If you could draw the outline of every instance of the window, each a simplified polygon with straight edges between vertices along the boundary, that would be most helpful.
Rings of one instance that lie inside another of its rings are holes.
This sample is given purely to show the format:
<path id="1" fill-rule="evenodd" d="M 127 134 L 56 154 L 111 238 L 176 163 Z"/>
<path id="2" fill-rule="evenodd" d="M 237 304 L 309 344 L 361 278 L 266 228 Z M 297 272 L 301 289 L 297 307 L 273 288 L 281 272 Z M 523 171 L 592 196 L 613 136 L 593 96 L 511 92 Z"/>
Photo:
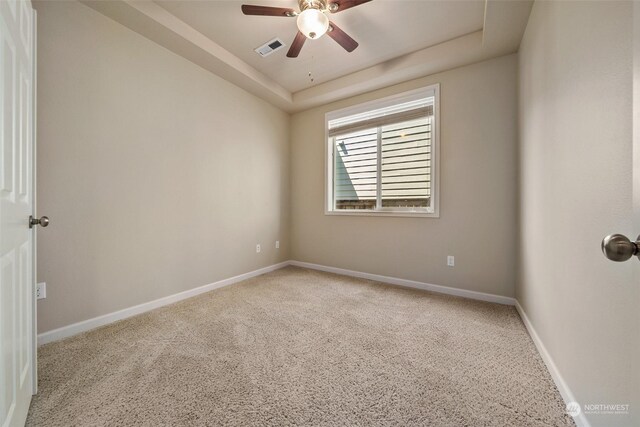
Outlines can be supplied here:
<path id="1" fill-rule="evenodd" d="M 438 216 L 437 162 L 438 158 L 438 103 L 439 85 L 424 88 L 342 110 L 328 113 L 326 117 L 327 141 L 327 185 L 326 214 L 410 216 Z"/>

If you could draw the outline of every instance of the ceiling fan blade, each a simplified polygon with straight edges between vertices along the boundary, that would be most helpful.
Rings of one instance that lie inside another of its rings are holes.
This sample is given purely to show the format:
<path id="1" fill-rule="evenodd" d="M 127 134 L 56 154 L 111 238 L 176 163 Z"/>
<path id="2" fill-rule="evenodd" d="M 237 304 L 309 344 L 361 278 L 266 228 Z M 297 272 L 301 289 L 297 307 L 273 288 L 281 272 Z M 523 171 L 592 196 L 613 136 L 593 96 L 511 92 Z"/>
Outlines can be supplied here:
<path id="1" fill-rule="evenodd" d="M 292 9 L 288 8 L 273 7 L 252 5 L 241 5 L 242 12 L 246 15 L 276 16 L 291 17 L 296 16 L 296 12 Z"/>
<path id="2" fill-rule="evenodd" d="M 329 30 L 326 34 L 332 38 L 346 50 L 350 53 L 358 47 L 358 43 L 352 38 L 343 31 L 332 22 L 330 22 Z"/>
<path id="3" fill-rule="evenodd" d="M 287 54 L 287 57 L 292 58 L 296 58 L 299 54 L 306 40 L 306 36 L 301 32 L 299 30 L 295 37 Z"/>
<path id="4" fill-rule="evenodd" d="M 372 0 L 336 0 L 329 3 L 329 9 L 332 13 L 336 13 L 371 1 Z"/>

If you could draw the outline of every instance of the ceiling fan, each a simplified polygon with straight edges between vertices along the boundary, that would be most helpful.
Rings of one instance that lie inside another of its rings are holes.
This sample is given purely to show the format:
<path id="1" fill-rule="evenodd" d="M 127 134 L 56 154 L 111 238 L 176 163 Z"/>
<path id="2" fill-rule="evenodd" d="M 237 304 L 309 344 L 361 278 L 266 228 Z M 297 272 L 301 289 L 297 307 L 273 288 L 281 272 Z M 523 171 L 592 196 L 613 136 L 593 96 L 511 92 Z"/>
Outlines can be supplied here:
<path id="1" fill-rule="evenodd" d="M 366 3 L 372 0 L 298 0 L 300 12 L 287 8 L 250 5 L 242 5 L 242 12 L 246 15 L 275 16 L 284 17 L 297 17 L 298 32 L 295 37 L 288 52 L 287 57 L 294 58 L 298 56 L 307 38 L 316 40 L 326 33 L 346 50 L 350 53 L 358 47 L 358 43 L 327 18 L 327 13 L 335 13 Z"/>

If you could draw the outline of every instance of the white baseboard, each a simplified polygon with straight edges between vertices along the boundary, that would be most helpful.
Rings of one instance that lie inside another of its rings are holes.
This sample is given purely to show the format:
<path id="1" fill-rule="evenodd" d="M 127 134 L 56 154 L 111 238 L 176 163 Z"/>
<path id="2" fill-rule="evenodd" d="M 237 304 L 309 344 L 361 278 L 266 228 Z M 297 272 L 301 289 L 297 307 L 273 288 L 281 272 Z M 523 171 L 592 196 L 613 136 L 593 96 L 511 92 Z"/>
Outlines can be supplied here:
<path id="1" fill-rule="evenodd" d="M 478 300 L 508 305 L 515 305 L 516 301 L 514 298 L 492 294 L 479 292 L 456 288 L 397 278 L 355 271 L 293 260 L 288 264 L 295 266 L 349 276 L 371 280 L 389 284 L 419 289 Z"/>
<path id="2" fill-rule="evenodd" d="M 253 271 L 169 296 L 83 321 L 42 333 L 38 335 L 38 346 L 62 339 L 124 319 L 207 292 L 276 270 L 290 265 L 372 280 L 390 284 L 420 289 L 479 300 L 511 305 L 515 305 L 515 299 L 502 296 L 454 288 L 449 287 L 361 272 L 297 261 L 286 261 Z"/>
<path id="3" fill-rule="evenodd" d="M 250 272 L 178 293 L 111 313 L 42 333 L 38 335 L 38 345 L 44 344 L 62 339 L 124 319 L 170 304 L 216 289 L 267 273 L 287 266 L 290 262 L 286 261 Z"/>
<path id="4" fill-rule="evenodd" d="M 538 335 L 522 306 L 516 300 L 516 308 L 525 326 L 546 366 L 554 382 L 566 404 L 570 402 L 577 402 L 568 385 L 564 380 L 547 349 Z M 590 427 L 590 424 L 582 411 L 574 420 L 578 427 Z"/>
<path id="5" fill-rule="evenodd" d="M 207 292 L 276 270 L 290 265 L 372 280 L 390 284 L 420 289 L 479 300 L 509 305 L 515 305 L 515 299 L 508 297 L 431 284 L 403 279 L 361 272 L 297 261 L 286 261 L 253 271 L 169 296 L 83 321 L 42 333 L 38 335 L 38 345 L 44 344 L 62 339 L 124 319 Z"/>

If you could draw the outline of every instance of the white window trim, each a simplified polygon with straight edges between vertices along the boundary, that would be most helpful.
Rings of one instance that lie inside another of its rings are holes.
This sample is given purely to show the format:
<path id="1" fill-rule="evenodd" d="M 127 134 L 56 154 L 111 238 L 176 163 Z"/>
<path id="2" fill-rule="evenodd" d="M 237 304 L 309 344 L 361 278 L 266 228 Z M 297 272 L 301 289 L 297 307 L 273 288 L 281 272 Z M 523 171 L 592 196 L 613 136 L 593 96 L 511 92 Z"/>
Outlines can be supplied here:
<path id="1" fill-rule="evenodd" d="M 324 182 L 325 192 L 324 210 L 325 215 L 352 216 L 376 216 L 399 217 L 418 217 L 439 218 L 440 202 L 440 84 L 434 84 L 422 88 L 363 103 L 342 109 L 329 112 L 325 114 L 325 136 L 324 140 L 325 148 L 325 178 Z M 401 101 L 405 102 L 427 96 L 432 92 L 435 94 L 433 127 L 432 132 L 432 160 L 431 171 L 432 211 L 417 210 L 392 208 L 385 208 L 376 211 L 366 210 L 333 210 L 333 176 L 334 172 L 333 157 L 333 146 L 329 142 L 328 122 L 334 118 L 361 113 L 376 108 L 381 108 L 395 104 Z"/>

